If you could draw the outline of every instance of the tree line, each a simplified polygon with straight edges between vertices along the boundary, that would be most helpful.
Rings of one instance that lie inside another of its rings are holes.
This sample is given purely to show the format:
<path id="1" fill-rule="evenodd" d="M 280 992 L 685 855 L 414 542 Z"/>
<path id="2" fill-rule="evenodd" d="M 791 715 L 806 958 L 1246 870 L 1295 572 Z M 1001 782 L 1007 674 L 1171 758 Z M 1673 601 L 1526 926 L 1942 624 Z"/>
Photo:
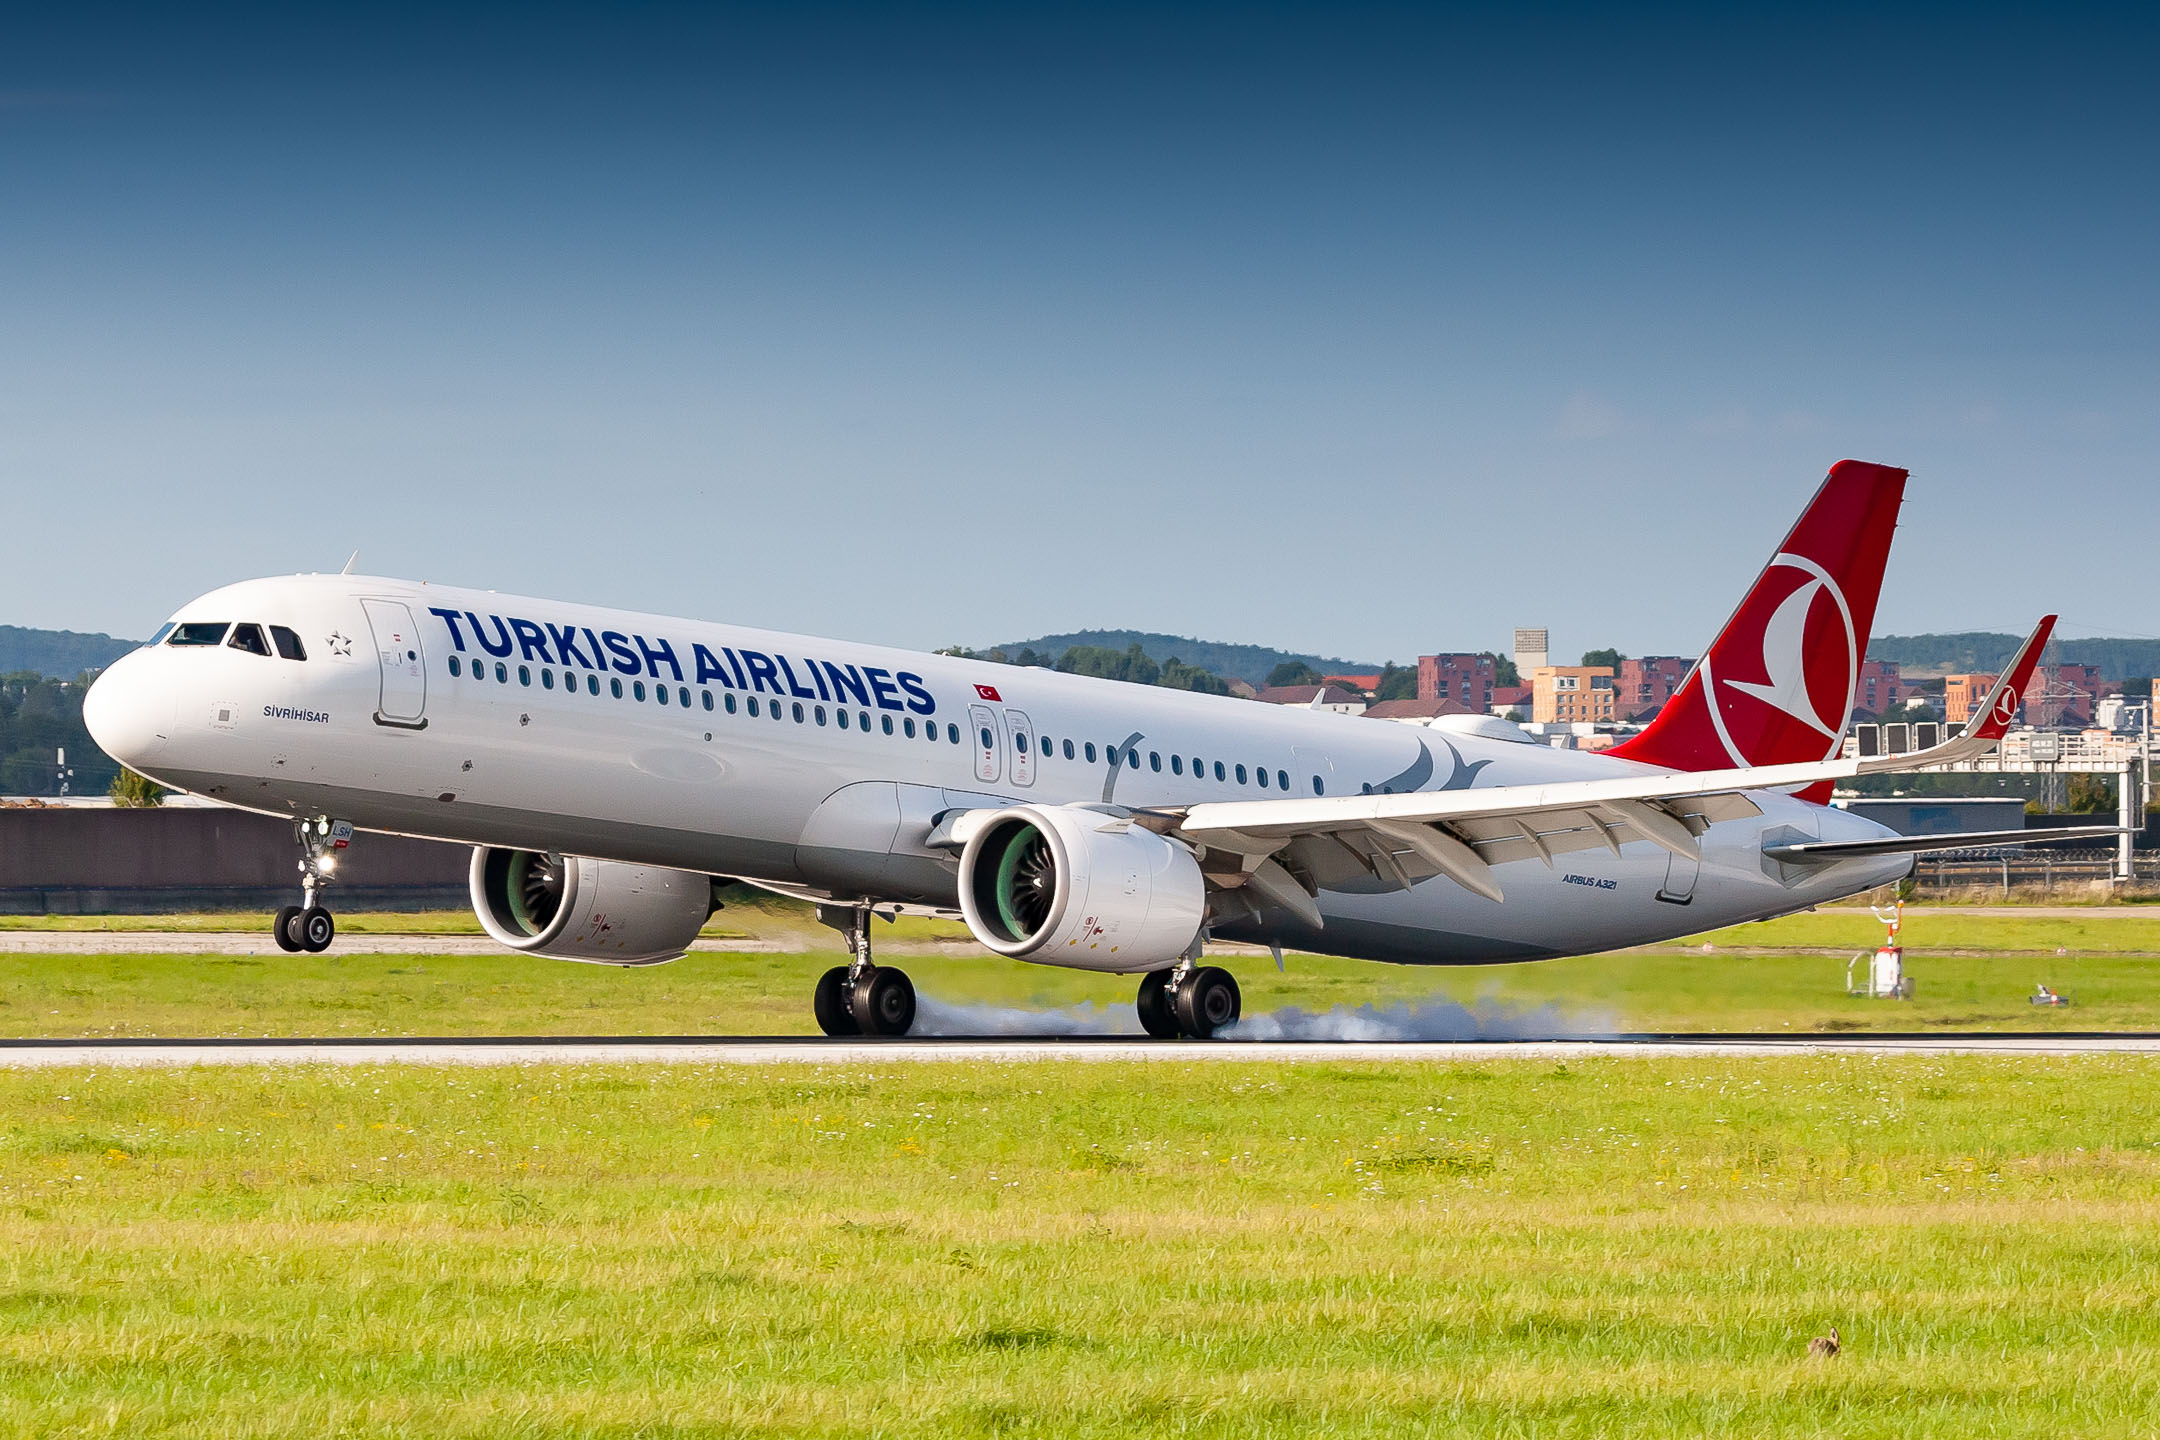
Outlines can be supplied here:
<path id="1" fill-rule="evenodd" d="M 71 794 L 105 794 L 122 768 L 96 747 L 82 721 L 82 700 L 93 674 L 85 671 L 71 680 L 55 679 L 31 670 L 19 670 L 0 677 L 0 793 L 33 796 L 57 795 L 63 778 L 56 755 L 64 749 L 69 770 L 68 789 Z"/>

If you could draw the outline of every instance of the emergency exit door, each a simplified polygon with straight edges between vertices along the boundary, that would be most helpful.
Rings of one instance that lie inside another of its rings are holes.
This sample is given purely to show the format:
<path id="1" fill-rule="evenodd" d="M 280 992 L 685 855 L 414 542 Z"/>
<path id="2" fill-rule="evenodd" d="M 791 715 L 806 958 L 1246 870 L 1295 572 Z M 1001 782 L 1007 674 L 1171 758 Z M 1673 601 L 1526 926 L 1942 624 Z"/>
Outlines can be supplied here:
<path id="1" fill-rule="evenodd" d="M 379 704 L 374 717 L 380 724 L 416 729 L 425 727 L 426 671 L 420 637 L 408 607 L 403 602 L 364 598 L 361 603 L 371 630 L 380 670 Z"/>
<path id="2" fill-rule="evenodd" d="M 987 783 L 998 781 L 1002 772 L 1002 746 L 999 721 L 992 709 L 982 705 L 969 706 L 972 738 L 975 747 L 976 779 Z"/>

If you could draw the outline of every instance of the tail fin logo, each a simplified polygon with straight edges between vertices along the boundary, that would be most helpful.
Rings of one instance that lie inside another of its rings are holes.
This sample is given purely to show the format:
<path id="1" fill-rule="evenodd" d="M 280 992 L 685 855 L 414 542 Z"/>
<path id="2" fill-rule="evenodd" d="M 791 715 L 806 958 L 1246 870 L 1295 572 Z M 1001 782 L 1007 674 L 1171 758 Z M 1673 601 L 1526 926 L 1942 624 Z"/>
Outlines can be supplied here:
<path id="1" fill-rule="evenodd" d="M 1787 551 L 1776 555 L 1752 599 L 1701 666 L 1709 712 L 1723 746 L 1737 766 L 1776 763 L 1772 754 L 1752 755 L 1753 750 L 1773 751 L 1781 723 L 1764 709 L 1800 722 L 1825 738 L 1825 758 L 1839 751 L 1854 692 L 1860 656 L 1852 610 L 1835 577 L 1815 560 Z M 1760 679 L 1715 674 L 1714 663 L 1734 654 L 1745 656 L 1751 648 L 1760 656 Z M 1759 626 L 1757 646 L 1732 644 L 1752 624 Z M 1768 596 L 1777 594 L 1777 580 L 1789 575 L 1797 582 L 1772 603 Z"/>
<path id="2" fill-rule="evenodd" d="M 2022 698 L 2013 687 L 2005 685 L 1995 704 L 1995 717 L 1998 723 L 2005 727 L 2014 722 Z"/>

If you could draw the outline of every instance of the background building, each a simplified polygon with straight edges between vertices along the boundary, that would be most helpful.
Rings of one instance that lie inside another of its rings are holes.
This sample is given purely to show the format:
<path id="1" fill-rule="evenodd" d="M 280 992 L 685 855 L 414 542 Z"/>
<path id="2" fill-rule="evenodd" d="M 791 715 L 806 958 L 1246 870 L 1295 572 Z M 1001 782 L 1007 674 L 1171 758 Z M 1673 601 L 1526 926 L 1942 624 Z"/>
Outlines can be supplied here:
<path id="1" fill-rule="evenodd" d="M 1532 673 L 1532 720 L 1539 723 L 1610 723 L 1617 719 L 1615 682 L 1613 667 L 1595 666 L 1556 667 L 1544 666 Z"/>
<path id="2" fill-rule="evenodd" d="M 1619 717 L 1631 720 L 1646 719 L 1655 714 L 1679 689 L 1694 663 L 1690 658 L 1670 656 L 1651 656 L 1621 660 L 1616 677 L 1616 706 Z"/>
<path id="3" fill-rule="evenodd" d="M 1423 656 L 1418 659 L 1417 698 L 1422 701 L 1451 700 L 1475 713 L 1485 713 L 1493 702 L 1495 670 L 1493 658 L 1484 655 L 1453 653 Z"/>
<path id="4" fill-rule="evenodd" d="M 2022 697 L 2024 723 L 2039 727 L 2060 726 L 2081 726 L 2091 723 L 2102 688 L 2099 668 L 2091 665 L 2043 665 L 2035 668 Z"/>
<path id="5" fill-rule="evenodd" d="M 1363 696 L 1339 686 L 1329 685 L 1302 685 L 1261 688 L 1255 698 L 1264 703 L 1311 708 L 1351 715 L 1362 714 L 1368 706 Z"/>
<path id="6" fill-rule="evenodd" d="M 1965 673 L 1947 675 L 1944 679 L 1944 721 L 1953 725 L 1961 725 L 1970 717 L 1999 676 L 1992 673 Z"/>
<path id="7" fill-rule="evenodd" d="M 1513 633 L 1512 658 L 1520 677 L 1529 677 L 1534 670 L 1547 666 L 1549 659 L 1549 631 L 1544 628 L 1516 628 Z"/>
<path id="8" fill-rule="evenodd" d="M 1918 689 L 1902 680 L 1900 666 L 1895 662 L 1867 660 L 1860 667 L 1854 700 L 1854 707 L 1877 717 L 1892 708 L 1902 706 Z"/>

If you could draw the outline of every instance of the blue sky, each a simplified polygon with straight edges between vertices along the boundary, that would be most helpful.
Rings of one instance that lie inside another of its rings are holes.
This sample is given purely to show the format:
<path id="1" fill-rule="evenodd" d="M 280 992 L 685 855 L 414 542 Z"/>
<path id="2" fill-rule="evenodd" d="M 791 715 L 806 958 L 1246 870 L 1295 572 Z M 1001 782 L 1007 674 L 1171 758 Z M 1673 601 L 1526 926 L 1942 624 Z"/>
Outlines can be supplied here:
<path id="1" fill-rule="evenodd" d="M 0 574 L 0 621 L 141 635 L 191 594 L 248 575 L 336 568 L 357 548 L 363 569 L 923 647 L 1122 625 L 1376 659 L 1505 644 L 1512 624 L 1548 624 L 1557 651 L 1695 652 L 1831 461 L 1855 455 L 1915 471 L 1877 629 L 2015 629 L 2056 608 L 2070 633 L 2155 634 L 2159 101 L 2145 71 L 2160 25 L 2135 11 L 1467 9 L 552 7 L 410 11 L 72 9 L 63 20 L 0 20 L 0 486 L 14 540 Z"/>

